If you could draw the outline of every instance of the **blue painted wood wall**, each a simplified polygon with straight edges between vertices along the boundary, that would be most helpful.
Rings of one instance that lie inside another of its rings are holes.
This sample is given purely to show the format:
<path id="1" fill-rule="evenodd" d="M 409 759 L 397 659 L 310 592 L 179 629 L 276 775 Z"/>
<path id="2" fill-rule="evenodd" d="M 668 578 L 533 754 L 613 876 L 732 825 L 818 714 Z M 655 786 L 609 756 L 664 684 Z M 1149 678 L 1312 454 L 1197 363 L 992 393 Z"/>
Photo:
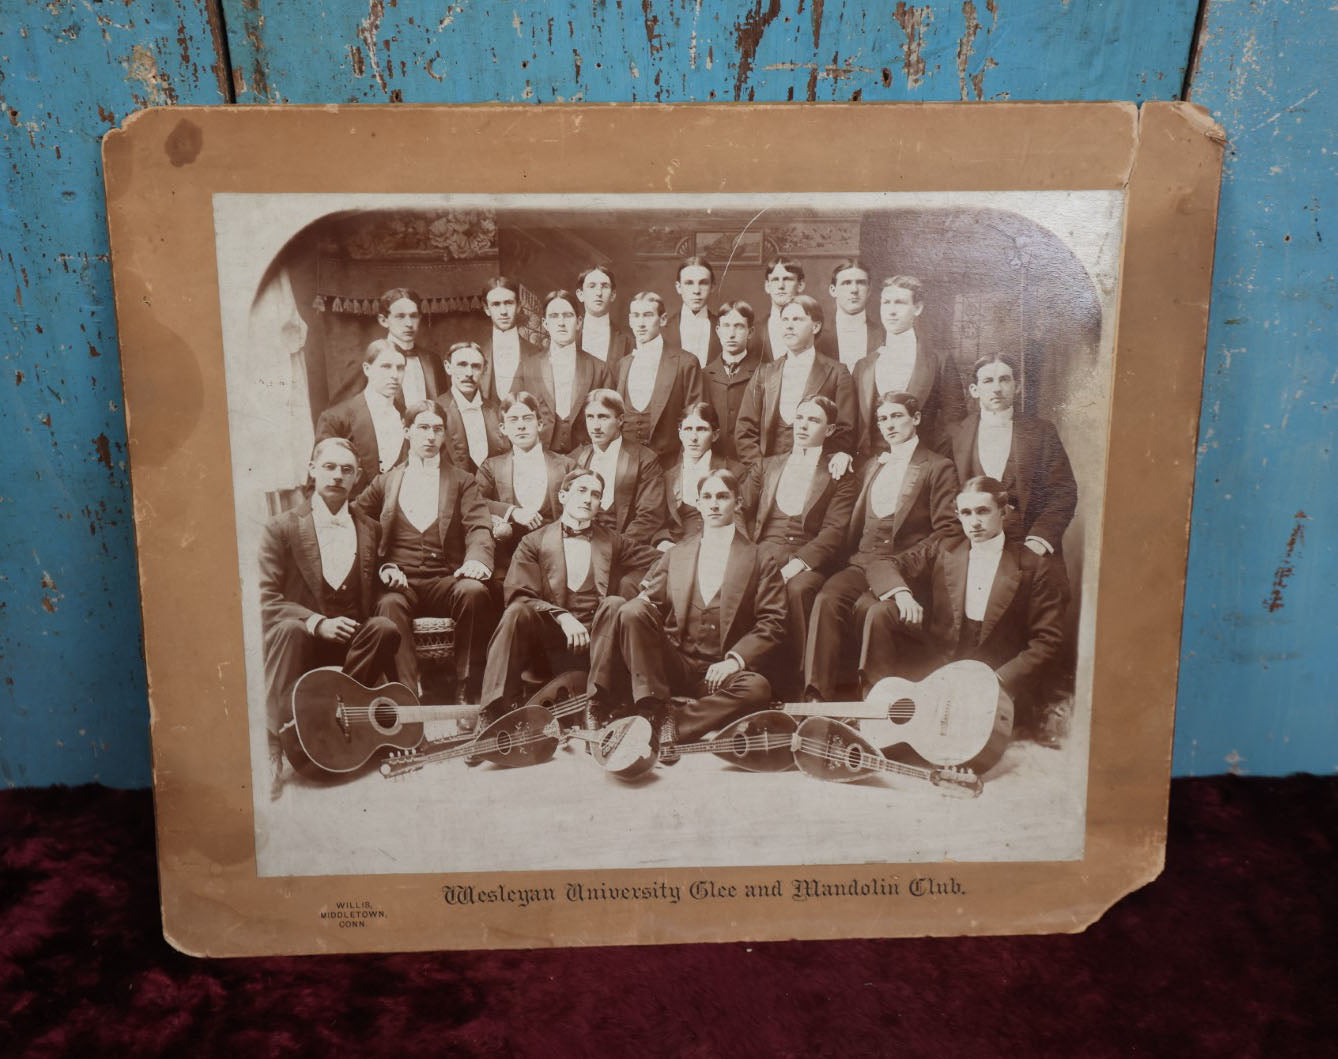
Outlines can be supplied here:
<path id="1" fill-rule="evenodd" d="M 11 786 L 96 781 L 123 787 L 149 783 L 148 732 L 121 394 L 98 153 L 100 135 L 138 107 L 161 103 L 345 102 L 1191 99 L 1208 107 L 1232 138 L 1222 202 L 1190 561 L 1175 762 L 1176 773 L 1330 771 L 1338 766 L 1338 714 L 1330 707 L 1336 575 L 1329 480 L 1338 356 L 1335 309 L 1338 231 L 1326 231 L 1338 207 L 1338 93 L 1327 78 L 1338 13 L 1327 0 L 1144 0 L 1136 5 L 1083 0 L 930 0 L 922 4 L 834 0 L 678 0 L 484 3 L 333 0 L 304 5 L 266 0 L 126 0 L 122 3 L 0 1 L 0 130 L 6 191 L 0 202 L 0 311 L 5 325 L 0 384 L 0 640 L 0 782 Z"/>

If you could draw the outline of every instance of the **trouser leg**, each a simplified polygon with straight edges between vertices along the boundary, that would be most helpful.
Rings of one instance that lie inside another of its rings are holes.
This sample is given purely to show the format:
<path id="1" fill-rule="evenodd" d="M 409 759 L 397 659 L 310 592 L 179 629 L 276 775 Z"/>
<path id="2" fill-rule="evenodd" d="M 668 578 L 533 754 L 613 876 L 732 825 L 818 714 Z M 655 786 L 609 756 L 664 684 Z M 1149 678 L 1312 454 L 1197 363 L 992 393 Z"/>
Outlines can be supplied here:
<path id="1" fill-rule="evenodd" d="M 417 613 L 424 616 L 450 617 L 455 623 L 456 675 L 463 689 L 463 699 L 467 702 L 478 702 L 483 678 L 488 643 L 496 621 L 492 597 L 486 584 L 470 578 L 446 576 L 412 584 L 418 596 Z"/>
<path id="2" fill-rule="evenodd" d="M 857 631 L 853 613 L 855 604 L 868 589 L 864 571 L 851 565 L 828 580 L 817 593 L 811 609 L 804 658 L 805 694 L 815 694 L 827 701 L 835 700 L 840 679 L 843 648 L 856 641 Z"/>

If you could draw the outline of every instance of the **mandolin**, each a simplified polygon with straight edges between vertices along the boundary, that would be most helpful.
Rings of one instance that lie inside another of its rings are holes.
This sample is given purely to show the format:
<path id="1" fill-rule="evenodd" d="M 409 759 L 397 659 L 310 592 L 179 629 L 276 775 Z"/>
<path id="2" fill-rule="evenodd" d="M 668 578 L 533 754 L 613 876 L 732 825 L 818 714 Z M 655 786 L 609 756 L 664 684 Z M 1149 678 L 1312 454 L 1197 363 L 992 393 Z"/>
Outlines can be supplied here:
<path id="1" fill-rule="evenodd" d="M 307 775 L 335 775 L 356 772 L 383 748 L 411 749 L 423 741 L 423 722 L 438 720 L 471 720 L 477 717 L 480 708 L 472 705 L 421 705 L 413 691 L 403 684 L 389 683 L 370 689 L 333 666 L 308 671 L 297 680 L 292 691 L 293 718 L 279 732 L 285 754 L 296 770 Z"/>
<path id="2" fill-rule="evenodd" d="M 987 772 L 1001 757 L 1012 733 L 1014 706 L 992 669 L 982 661 L 962 660 L 945 665 L 919 682 L 893 677 L 881 679 L 869 689 L 863 702 L 817 702 L 785 704 L 785 712 L 798 716 L 858 719 L 860 734 L 883 749 L 906 743 L 927 762 L 937 766 L 962 765 L 977 772 Z"/>
<path id="3" fill-rule="evenodd" d="M 463 758 L 470 764 L 484 761 L 505 767 L 521 767 L 545 762 L 551 759 L 559 743 L 557 726 L 551 714 L 540 706 L 515 709 L 489 725 L 473 740 L 426 753 L 412 749 L 392 752 L 379 768 L 383 776 L 395 777 L 417 770 L 430 763 Z"/>
<path id="4" fill-rule="evenodd" d="M 903 775 L 929 782 L 942 792 L 961 796 L 978 797 L 984 788 L 979 776 L 971 770 L 957 767 L 921 767 L 887 759 L 876 747 L 848 725 L 825 717 L 810 717 L 800 724 L 793 738 L 793 755 L 796 765 L 808 775 L 825 780 L 847 782 L 880 773 Z"/>
<path id="5" fill-rule="evenodd" d="M 615 720 L 600 730 L 574 729 L 563 731 L 563 739 L 584 742 L 590 746 L 591 754 L 606 772 L 623 779 L 635 779 L 653 768 L 658 758 L 658 752 L 653 740 L 653 728 L 646 716 L 632 715 Z"/>
<path id="6" fill-rule="evenodd" d="M 795 764 L 792 749 L 792 738 L 800 724 L 795 718 L 781 710 L 764 710 L 745 716 L 722 730 L 713 738 L 691 742 L 661 744 L 659 758 L 663 765 L 672 765 L 684 754 L 711 753 L 728 762 L 753 772 L 778 772 L 793 768 Z"/>

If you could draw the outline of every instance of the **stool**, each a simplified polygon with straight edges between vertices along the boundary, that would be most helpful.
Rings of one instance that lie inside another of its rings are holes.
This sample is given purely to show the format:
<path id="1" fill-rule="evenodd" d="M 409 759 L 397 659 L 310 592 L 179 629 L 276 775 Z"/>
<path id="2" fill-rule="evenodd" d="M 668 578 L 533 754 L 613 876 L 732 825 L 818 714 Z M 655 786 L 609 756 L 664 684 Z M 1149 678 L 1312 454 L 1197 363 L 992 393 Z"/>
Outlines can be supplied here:
<path id="1" fill-rule="evenodd" d="M 446 696 L 442 701 L 454 701 L 456 690 L 454 639 L 455 623 L 453 619 L 441 617 L 419 617 L 412 620 L 412 630 L 414 653 L 425 670 L 433 670 L 432 675 L 442 681 L 441 693 Z M 426 693 L 429 674 L 424 673 L 424 690 Z"/>

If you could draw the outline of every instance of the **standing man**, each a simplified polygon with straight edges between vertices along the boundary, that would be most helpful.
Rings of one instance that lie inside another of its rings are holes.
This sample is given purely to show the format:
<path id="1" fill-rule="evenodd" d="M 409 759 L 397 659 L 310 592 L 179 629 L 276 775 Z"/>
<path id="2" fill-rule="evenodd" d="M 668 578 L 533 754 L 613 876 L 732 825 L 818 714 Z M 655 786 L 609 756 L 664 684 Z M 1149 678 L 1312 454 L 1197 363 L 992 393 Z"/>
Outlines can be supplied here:
<path id="1" fill-rule="evenodd" d="M 585 416 L 589 442 L 572 454 L 577 466 L 598 470 L 603 480 L 598 521 L 636 543 L 649 545 L 663 525 L 665 514 L 663 469 L 652 451 L 623 437 L 622 432 L 624 408 L 621 396 L 613 390 L 594 390 L 586 397 Z"/>
<path id="2" fill-rule="evenodd" d="M 278 797 L 284 776 L 279 732 L 292 718 L 291 688 L 302 674 L 318 666 L 335 665 L 367 686 L 381 683 L 391 673 L 400 635 L 388 618 L 371 616 L 376 590 L 376 557 L 379 529 L 375 521 L 349 511 L 348 500 L 359 472 L 359 459 L 350 442 L 335 436 L 315 443 L 308 469 L 313 488 L 310 500 L 271 519 L 264 528 L 258 555 L 266 698 L 266 721 L 272 776 L 271 797 Z"/>
<path id="3" fill-rule="evenodd" d="M 849 465 L 853 449 L 856 412 L 852 379 L 844 366 L 829 357 L 817 358 L 814 343 L 823 326 L 823 311 L 816 300 L 802 293 L 789 300 L 782 313 L 784 356 L 759 368 L 749 382 L 735 426 L 735 439 L 741 463 L 759 462 L 763 457 L 788 452 L 793 442 L 792 424 L 798 405 L 817 394 L 832 399 L 838 408 L 834 429 L 827 441 L 827 453 L 840 453 L 843 466 L 832 471 L 839 477 Z"/>
<path id="4" fill-rule="evenodd" d="M 630 683 L 632 707 L 617 712 L 636 712 L 657 719 L 661 743 L 699 737 L 767 704 L 772 692 L 766 679 L 754 670 L 783 641 L 786 615 L 784 593 L 776 567 L 734 524 L 740 484 L 733 473 L 724 469 L 711 472 L 700 484 L 698 502 L 703 524 L 702 534 L 675 545 L 660 558 L 647 576 L 642 594 L 627 601 L 613 618 L 615 679 L 595 681 L 594 691 L 605 710 L 620 701 L 619 692 Z M 668 699 L 675 693 L 693 695 L 693 702 L 673 712 Z"/>
<path id="5" fill-rule="evenodd" d="M 615 593 L 619 581 L 634 569 L 642 569 L 656 557 L 652 549 L 632 543 L 596 521 L 603 488 L 602 476 L 586 467 L 569 471 L 559 484 L 560 521 L 538 529 L 519 542 L 505 581 L 506 608 L 489 644 L 482 696 L 485 713 L 491 717 L 503 712 L 521 699 L 521 674 L 528 669 L 547 670 L 549 676 L 572 668 L 589 668 L 593 685 L 596 675 L 609 673 L 612 621 L 624 599 Z"/>
<path id="6" fill-rule="evenodd" d="M 716 331 L 721 347 L 720 355 L 709 361 L 703 372 L 703 397 L 714 407 L 718 421 L 723 428 L 713 449 L 728 460 L 737 462 L 738 454 L 734 428 L 749 381 L 762 362 L 761 351 L 752 347 L 754 313 L 747 301 L 737 300 L 724 303 L 719 309 L 716 320 Z"/>
<path id="7" fill-rule="evenodd" d="M 866 308 L 870 292 L 870 271 L 864 263 L 856 259 L 848 259 L 839 263 L 833 271 L 829 291 L 836 308 L 832 326 L 826 329 L 818 336 L 817 347 L 819 353 L 839 360 L 852 374 L 858 362 L 878 347 L 880 334 L 878 322 L 867 319 Z"/>
<path id="8" fill-rule="evenodd" d="M 628 440 L 652 449 L 665 467 L 677 459 L 677 425 L 683 408 L 702 399 L 701 368 L 695 357 L 668 345 L 661 332 L 666 318 L 663 300 L 655 292 L 643 291 L 634 295 L 629 307 L 629 322 L 636 341 L 634 352 L 619 363 L 616 386 L 625 406 L 623 432 Z"/>
<path id="9" fill-rule="evenodd" d="M 709 362 L 720 354 L 721 344 L 714 327 L 715 321 L 708 309 L 707 304 L 715 279 L 713 270 L 706 257 L 694 256 L 685 259 L 679 266 L 675 287 L 682 301 L 680 308 L 673 318 L 670 333 L 671 337 L 677 337 L 679 348 L 696 357 L 701 368 L 705 368 Z"/>
<path id="10" fill-rule="evenodd" d="M 1015 360 L 1007 354 L 981 356 L 975 363 L 969 392 L 979 407 L 951 432 L 951 454 L 962 481 L 982 475 L 1001 481 L 1011 499 L 1012 510 L 1005 514 L 1004 531 L 1009 540 L 1020 542 L 1037 554 L 1058 555 L 1062 550 L 1062 538 L 1076 510 L 1077 487 L 1066 451 L 1053 424 L 1041 418 L 1014 414 L 1020 379 Z"/>
<path id="11" fill-rule="evenodd" d="M 793 447 L 788 454 L 771 456 L 751 466 L 743 482 L 742 495 L 750 532 L 762 555 L 774 561 L 785 587 L 788 617 L 787 649 L 774 654 L 769 675 L 775 692 L 785 700 L 797 699 L 802 692 L 801 670 L 813 604 L 826 579 L 840 568 L 858 485 L 853 473 L 834 480 L 822 455 L 824 443 L 835 429 L 836 404 L 820 394 L 799 404 L 793 423 Z"/>
<path id="12" fill-rule="evenodd" d="M 805 288 L 805 271 L 797 259 L 777 255 L 767 263 L 764 275 L 765 290 L 770 301 L 769 315 L 763 326 L 758 328 L 754 338 L 755 346 L 760 353 L 764 364 L 784 355 L 786 348 L 781 320 L 782 311 L 796 296 L 802 294 Z"/>
<path id="13" fill-rule="evenodd" d="M 721 434 L 714 409 L 705 401 L 687 405 L 680 421 L 681 458 L 663 473 L 666 504 L 663 528 L 656 535 L 657 546 L 662 550 L 687 537 L 701 534 L 701 520 L 697 506 L 698 486 L 708 473 L 728 466 L 728 461 L 714 449 Z"/>
<path id="14" fill-rule="evenodd" d="M 885 280 L 880 291 L 879 312 L 885 340 L 854 367 L 854 379 L 859 419 L 857 454 L 863 458 L 886 449 L 874 418 L 880 395 L 891 392 L 911 392 L 920 403 L 922 423 L 919 433 L 924 443 L 947 456 L 950 450 L 948 430 L 967 415 L 960 376 L 950 356 L 940 357 L 921 342 L 915 326 L 924 308 L 923 285 L 916 277 L 898 275 Z"/>
<path id="15" fill-rule="evenodd" d="M 597 358 L 577 348 L 578 322 L 578 298 L 565 290 L 556 290 L 545 296 L 543 326 L 549 337 L 549 349 L 536 355 L 524 358 L 513 382 L 513 391 L 525 390 L 540 399 L 543 416 L 541 430 L 544 447 L 561 455 L 570 453 L 588 440 L 585 430 L 584 413 L 585 398 L 591 390 L 609 388 L 613 382 L 608 367 Z"/>
<path id="16" fill-rule="evenodd" d="M 435 399 L 445 394 L 450 384 L 441 360 L 437 354 L 416 344 L 422 321 L 422 296 L 412 289 L 401 287 L 386 291 L 379 299 L 377 321 L 387 332 L 386 339 L 407 359 L 403 383 L 403 398 L 406 404 Z"/>
<path id="17" fill-rule="evenodd" d="M 455 465 L 474 474 L 489 457 L 506 451 L 508 443 L 501 429 L 500 409 L 498 403 L 484 398 L 479 385 L 487 367 L 484 356 L 476 342 L 454 342 L 448 353 L 451 387 L 438 401 L 446 427 L 445 451 Z"/>
<path id="18" fill-rule="evenodd" d="M 877 411 L 878 422 L 890 452 L 865 464 L 858 493 L 847 526 L 845 546 L 850 555 L 849 566 L 826 581 L 817 594 L 812 608 L 805 652 L 805 693 L 831 702 L 837 695 L 844 646 L 872 636 L 866 616 L 876 602 L 888 598 L 895 584 L 893 561 L 897 555 L 928 537 L 958 537 L 960 530 L 953 506 L 959 483 L 951 461 L 919 443 L 917 430 L 920 419 L 918 403 L 910 393 L 884 394 Z"/>
<path id="19" fill-rule="evenodd" d="M 542 444 L 540 430 L 541 404 L 535 396 L 525 391 L 519 391 L 502 398 L 502 428 L 510 442 L 510 451 L 489 457 L 477 473 L 478 484 L 492 514 L 494 546 L 494 581 L 504 579 L 517 541 L 526 534 L 556 520 L 562 511 L 558 490 L 564 477 L 574 464 L 569 458 L 546 451 Z"/>
<path id="20" fill-rule="evenodd" d="M 580 331 L 580 348 L 606 365 L 611 373 L 616 372 L 618 362 L 631 351 L 633 341 L 630 332 L 614 323 L 611 311 L 616 295 L 616 279 L 612 269 L 606 265 L 596 265 L 583 270 L 578 277 L 576 295 L 583 309 Z"/>
<path id="21" fill-rule="evenodd" d="M 1042 673 L 1058 657 L 1063 641 L 1064 584 L 1059 574 L 1060 561 L 1007 540 L 1003 531 L 1008 494 L 1000 481 L 986 475 L 968 479 L 956 499 L 956 513 L 966 538 L 932 537 L 897 557 L 892 568 L 889 594 L 869 611 L 870 633 L 865 638 L 861 669 L 868 685 L 890 674 L 918 680 L 951 661 L 973 659 L 989 664 L 1016 705 L 1024 728 L 1034 723 Z M 928 584 L 927 591 L 912 591 L 911 584 Z"/>
<path id="22" fill-rule="evenodd" d="M 365 353 L 362 368 L 366 381 L 364 391 L 325 410 L 318 419 L 315 432 L 317 441 L 332 437 L 343 437 L 351 442 L 360 459 L 360 473 L 353 485 L 351 496 L 356 496 L 360 490 L 379 474 L 399 462 L 405 450 L 401 395 L 406 361 L 389 340 L 381 339 L 370 343 Z"/>
<path id="23" fill-rule="evenodd" d="M 487 641 L 495 616 L 486 583 L 491 575 L 493 560 L 491 517 L 473 476 L 439 458 L 446 430 L 438 405 L 423 401 L 407 408 L 402 421 L 409 452 L 406 462 L 377 477 L 358 498 L 357 511 L 380 521 L 379 578 L 388 589 L 375 606 L 377 615 L 389 618 L 401 636 L 395 663 L 400 680 L 416 691 L 420 689 L 418 664 L 413 649 L 411 621 L 414 616 L 450 617 L 455 620 L 456 670 L 467 702 L 477 702 Z"/>
<path id="24" fill-rule="evenodd" d="M 506 276 L 499 276 L 491 278 L 484 288 L 485 313 L 492 324 L 479 346 L 485 358 L 485 371 L 479 387 L 486 399 L 495 400 L 512 390 L 513 381 L 523 356 L 539 352 L 537 347 L 521 337 L 517 326 L 520 313 L 520 283 Z"/>

